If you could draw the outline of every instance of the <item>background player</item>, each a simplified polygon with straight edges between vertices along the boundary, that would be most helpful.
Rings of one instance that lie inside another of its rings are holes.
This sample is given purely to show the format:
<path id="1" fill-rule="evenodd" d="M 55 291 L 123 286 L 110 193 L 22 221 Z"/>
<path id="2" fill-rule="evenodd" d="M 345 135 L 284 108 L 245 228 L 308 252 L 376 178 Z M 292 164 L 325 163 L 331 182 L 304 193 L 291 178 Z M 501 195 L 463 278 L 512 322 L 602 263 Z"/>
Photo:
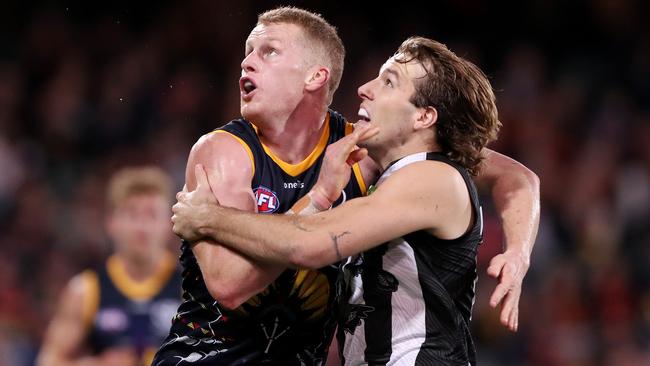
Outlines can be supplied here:
<path id="1" fill-rule="evenodd" d="M 168 215 L 172 188 L 170 179 L 162 170 L 152 167 L 124 168 L 113 175 L 108 185 L 106 229 L 114 245 L 114 252 L 107 260 L 105 266 L 96 270 L 87 270 L 72 278 L 62 294 L 58 311 L 50 323 L 37 362 L 38 366 L 73 365 L 150 365 L 155 352 L 168 332 L 170 321 L 180 301 L 180 277 L 177 270 L 176 259 L 168 250 L 170 239 Z"/>

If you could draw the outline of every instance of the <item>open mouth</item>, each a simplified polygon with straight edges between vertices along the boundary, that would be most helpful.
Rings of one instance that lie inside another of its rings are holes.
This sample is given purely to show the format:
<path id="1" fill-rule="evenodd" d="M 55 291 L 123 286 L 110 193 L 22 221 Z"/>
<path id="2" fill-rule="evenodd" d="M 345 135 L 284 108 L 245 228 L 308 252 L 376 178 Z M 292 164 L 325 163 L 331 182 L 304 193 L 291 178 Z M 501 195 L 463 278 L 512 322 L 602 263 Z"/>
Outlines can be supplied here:
<path id="1" fill-rule="evenodd" d="M 361 122 L 362 121 L 370 122 L 370 117 L 368 112 L 364 107 L 360 107 L 358 114 L 358 118 Z"/>
<path id="2" fill-rule="evenodd" d="M 250 78 L 246 77 L 242 77 L 240 80 L 240 90 L 245 94 L 249 94 L 252 92 L 257 88 L 254 82 Z"/>

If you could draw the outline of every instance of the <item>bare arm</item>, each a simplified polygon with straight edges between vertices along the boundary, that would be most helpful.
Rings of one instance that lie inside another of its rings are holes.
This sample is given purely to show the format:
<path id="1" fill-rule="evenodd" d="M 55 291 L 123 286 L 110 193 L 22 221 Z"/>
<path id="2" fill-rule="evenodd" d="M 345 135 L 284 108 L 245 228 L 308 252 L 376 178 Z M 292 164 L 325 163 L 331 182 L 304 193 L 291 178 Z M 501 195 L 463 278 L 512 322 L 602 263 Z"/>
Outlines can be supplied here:
<path id="1" fill-rule="evenodd" d="M 213 194 L 223 205 L 255 213 L 257 208 L 253 192 L 250 187 L 253 170 L 252 163 L 245 148 L 232 136 L 226 133 L 213 133 L 204 136 L 194 145 L 188 159 L 186 174 L 186 186 L 189 191 L 194 190 L 196 183 L 194 169 L 197 164 L 203 164 L 212 174 Z M 200 266 L 207 287 L 212 296 L 227 308 L 235 308 L 262 290 L 283 271 L 284 267 L 270 265 L 266 263 L 258 263 L 214 241 L 203 239 L 193 243 L 192 249 Z M 210 215 L 209 212 L 202 215 Z"/>
<path id="2" fill-rule="evenodd" d="M 349 181 L 353 167 L 357 169 L 356 165 L 369 166 L 374 169 L 367 169 L 368 174 L 376 174 L 377 170 L 374 162 L 367 158 L 367 150 L 358 148 L 356 144 L 377 134 L 378 129 L 360 121 L 354 131 L 335 143 L 328 146 L 320 171 L 318 181 L 309 193 L 296 202 L 286 214 L 308 215 L 329 209 Z M 177 194 L 178 201 L 172 209 L 174 213 L 172 220 L 174 224 L 173 229 L 175 233 L 186 240 L 192 242 L 205 238 L 204 234 L 199 233 L 199 228 L 211 225 L 211 210 L 217 202 L 212 192 L 220 191 L 213 183 L 223 179 L 218 171 L 211 170 L 200 164 L 195 166 L 195 182 L 198 182 L 197 188 L 191 192 L 185 190 Z M 215 240 L 208 235 L 207 239 Z"/>
<path id="3" fill-rule="evenodd" d="M 118 365 L 136 365 L 136 356 L 130 348 L 106 350 L 102 355 L 93 356 L 89 355 L 85 351 L 86 339 L 88 331 L 88 319 L 84 319 L 84 312 L 80 311 L 80 305 L 90 301 L 89 297 L 88 281 L 83 280 L 86 273 L 75 276 L 69 283 L 63 291 L 58 308 L 47 329 L 44 341 L 36 362 L 37 366 L 77 366 Z"/>
<path id="4" fill-rule="evenodd" d="M 504 253 L 498 255 L 493 258 L 488 269 L 488 274 L 499 279 L 499 283 L 491 296 L 490 303 L 493 308 L 502 303 L 501 322 L 515 332 L 518 327 L 518 306 L 522 282 L 530 263 L 530 258 L 537 233 L 540 216 L 539 178 L 534 173 L 518 162 L 508 157 L 488 149 L 484 149 L 483 154 L 485 159 L 480 174 L 477 178 L 477 184 L 490 189 L 497 210 L 501 219 L 505 238 Z"/>
<path id="5" fill-rule="evenodd" d="M 283 265 L 304 268 L 318 268 L 369 249 L 380 244 L 414 231 L 425 229 L 441 237 L 458 237 L 466 230 L 471 219 L 471 206 L 468 193 L 461 176 L 448 165 L 437 162 L 420 162 L 407 167 L 392 175 L 373 195 L 348 201 L 335 209 L 308 216 L 257 215 L 212 204 L 209 222 L 198 230 L 204 235 L 216 238 L 221 242 L 257 259 Z M 431 187 L 430 181 L 438 182 L 435 187 Z M 200 187 L 208 184 L 206 177 Z M 406 185 L 410 186 L 408 190 L 402 189 Z"/>

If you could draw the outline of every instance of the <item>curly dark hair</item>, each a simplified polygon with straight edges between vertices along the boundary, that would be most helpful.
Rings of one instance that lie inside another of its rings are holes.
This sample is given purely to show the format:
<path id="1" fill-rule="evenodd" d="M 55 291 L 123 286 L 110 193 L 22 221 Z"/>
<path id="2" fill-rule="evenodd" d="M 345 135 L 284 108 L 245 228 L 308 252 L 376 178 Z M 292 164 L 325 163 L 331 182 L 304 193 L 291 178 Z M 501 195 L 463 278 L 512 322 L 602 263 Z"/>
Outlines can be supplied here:
<path id="1" fill-rule="evenodd" d="M 501 123 L 498 118 L 495 95 L 487 78 L 477 66 L 453 53 L 443 44 L 433 40 L 421 37 L 411 37 L 402 43 L 397 52 L 396 62 L 405 63 L 416 60 L 422 64 L 426 71 L 426 75 L 414 81 L 416 90 L 410 101 L 419 108 L 431 106 L 437 109 L 438 119 L 434 125 L 437 142 L 448 157 L 462 166 L 475 177 L 479 172 L 481 160 L 481 150 L 491 141 L 496 139 Z"/>

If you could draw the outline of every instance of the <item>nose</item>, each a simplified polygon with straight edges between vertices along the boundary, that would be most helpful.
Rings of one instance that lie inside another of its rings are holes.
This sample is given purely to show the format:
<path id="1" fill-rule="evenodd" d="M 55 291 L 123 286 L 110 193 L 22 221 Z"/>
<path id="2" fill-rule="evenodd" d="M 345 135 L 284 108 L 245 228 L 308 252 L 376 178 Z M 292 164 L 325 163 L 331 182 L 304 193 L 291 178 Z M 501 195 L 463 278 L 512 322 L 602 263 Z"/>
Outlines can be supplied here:
<path id="1" fill-rule="evenodd" d="M 241 63 L 241 67 L 242 71 L 249 72 L 253 72 L 257 70 L 257 68 L 255 60 L 255 52 L 251 52 L 243 59 Z"/>
<path id="2" fill-rule="evenodd" d="M 358 88 L 358 94 L 361 99 L 373 100 L 373 95 L 370 86 L 372 82 L 373 81 L 369 81 Z"/>

